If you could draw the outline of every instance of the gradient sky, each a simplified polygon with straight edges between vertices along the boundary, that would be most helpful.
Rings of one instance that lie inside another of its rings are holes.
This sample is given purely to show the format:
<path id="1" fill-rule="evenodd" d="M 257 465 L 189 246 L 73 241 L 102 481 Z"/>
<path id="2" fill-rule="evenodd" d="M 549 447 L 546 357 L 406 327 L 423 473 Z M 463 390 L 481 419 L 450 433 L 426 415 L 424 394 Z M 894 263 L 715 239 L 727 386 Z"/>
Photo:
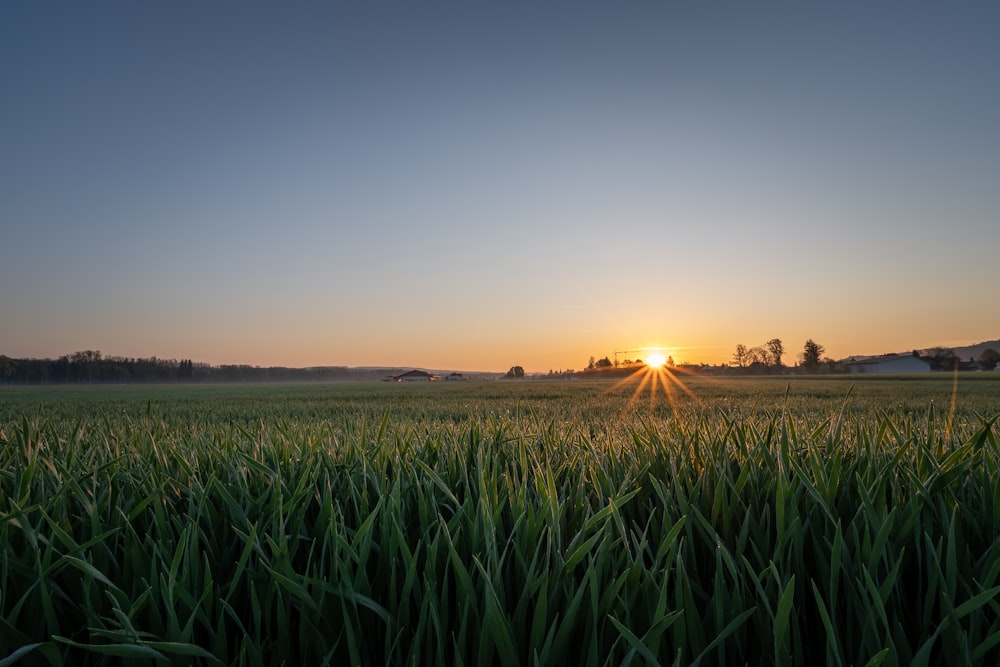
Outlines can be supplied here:
<path id="1" fill-rule="evenodd" d="M 473 370 L 578 368 L 617 349 L 662 344 L 681 362 L 728 361 L 736 347 L 782 338 L 791 364 L 811 337 L 835 357 L 1000 339 L 1000 2 L 848 2 L 826 3 L 669 2 L 463 3 L 38 2 L 9 0 L 0 7 L 0 353 L 15 357 L 53 357 L 76 351 L 262 365 L 400 365 Z"/>

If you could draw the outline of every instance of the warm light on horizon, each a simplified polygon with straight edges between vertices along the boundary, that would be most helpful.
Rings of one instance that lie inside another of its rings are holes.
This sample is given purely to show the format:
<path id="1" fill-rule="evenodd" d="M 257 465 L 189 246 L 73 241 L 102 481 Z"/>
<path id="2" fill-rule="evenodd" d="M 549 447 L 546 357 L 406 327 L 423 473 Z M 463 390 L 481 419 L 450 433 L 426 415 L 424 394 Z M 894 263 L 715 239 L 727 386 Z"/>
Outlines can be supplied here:
<path id="1" fill-rule="evenodd" d="M 658 352 L 655 352 L 648 355 L 646 359 L 646 365 L 650 367 L 656 368 L 663 367 L 666 363 L 666 358 L 663 354 Z"/>
<path id="2" fill-rule="evenodd" d="M 644 363 L 626 377 L 614 385 L 615 389 L 636 381 L 639 381 L 628 402 L 629 407 L 635 406 L 643 392 L 648 388 L 649 394 L 649 408 L 651 412 L 655 409 L 659 391 L 663 392 L 672 410 L 676 413 L 678 406 L 678 392 L 682 392 L 698 403 L 702 403 L 685 384 L 678 375 L 687 373 L 679 369 L 667 366 L 667 361 L 662 352 L 652 352 L 647 357 Z"/>

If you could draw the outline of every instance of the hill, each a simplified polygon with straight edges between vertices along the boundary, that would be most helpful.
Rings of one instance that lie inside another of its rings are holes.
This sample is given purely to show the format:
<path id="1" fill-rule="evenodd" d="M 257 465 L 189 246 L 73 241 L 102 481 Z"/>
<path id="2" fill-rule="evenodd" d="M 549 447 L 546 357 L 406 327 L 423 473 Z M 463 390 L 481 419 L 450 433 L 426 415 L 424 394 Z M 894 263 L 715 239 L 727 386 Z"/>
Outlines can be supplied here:
<path id="1" fill-rule="evenodd" d="M 1000 352 L 1000 340 L 994 340 L 981 342 L 973 345 L 959 347 L 945 348 L 951 350 L 960 361 L 978 360 L 983 351 L 987 349 L 992 349 Z M 924 350 L 920 350 L 921 354 L 925 354 L 933 348 L 928 348 Z"/>

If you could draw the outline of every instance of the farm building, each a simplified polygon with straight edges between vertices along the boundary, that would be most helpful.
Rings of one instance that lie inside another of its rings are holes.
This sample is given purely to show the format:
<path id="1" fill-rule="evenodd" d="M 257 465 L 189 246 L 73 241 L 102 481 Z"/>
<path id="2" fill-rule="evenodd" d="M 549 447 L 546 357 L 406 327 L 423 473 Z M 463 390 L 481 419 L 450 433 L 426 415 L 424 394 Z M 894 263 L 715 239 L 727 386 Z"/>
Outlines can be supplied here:
<path id="1" fill-rule="evenodd" d="M 434 381 L 438 378 L 430 373 L 419 370 L 412 370 L 392 378 L 397 382 L 423 382 Z"/>
<path id="2" fill-rule="evenodd" d="M 462 373 L 454 372 L 444 378 L 449 381 L 459 381 L 466 380 Z"/>
<path id="3" fill-rule="evenodd" d="M 843 362 L 844 366 L 852 373 L 903 373 L 930 372 L 930 364 L 925 360 L 911 354 L 888 354 L 874 357 L 848 359 Z"/>

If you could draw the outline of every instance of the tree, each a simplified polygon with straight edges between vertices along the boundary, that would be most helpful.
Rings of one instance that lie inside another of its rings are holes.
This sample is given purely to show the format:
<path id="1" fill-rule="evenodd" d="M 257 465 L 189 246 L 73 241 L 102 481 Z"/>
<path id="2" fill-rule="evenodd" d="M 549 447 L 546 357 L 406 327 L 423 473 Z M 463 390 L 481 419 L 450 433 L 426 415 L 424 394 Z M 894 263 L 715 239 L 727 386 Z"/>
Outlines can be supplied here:
<path id="1" fill-rule="evenodd" d="M 985 370 L 994 370 L 1000 361 L 1000 353 L 991 348 L 986 348 L 981 354 L 979 358 L 979 362 Z"/>
<path id="2" fill-rule="evenodd" d="M 769 363 L 769 358 L 767 350 L 762 346 L 754 346 L 748 350 L 748 357 L 750 362 L 749 366 L 757 365 L 766 367 Z"/>
<path id="3" fill-rule="evenodd" d="M 815 371 L 819 366 L 826 348 L 810 339 L 805 342 L 802 358 L 803 366 L 810 371 Z"/>
<path id="4" fill-rule="evenodd" d="M 958 359 L 954 352 L 950 349 L 941 347 L 936 347 L 926 351 L 927 359 L 931 366 L 931 370 L 946 371 L 957 369 Z"/>
<path id="5" fill-rule="evenodd" d="M 767 351 L 769 359 L 769 365 L 779 370 L 782 366 L 781 358 L 784 353 L 782 341 L 779 339 L 775 338 L 768 341 L 766 344 Z"/>
<path id="6" fill-rule="evenodd" d="M 587 366 L 587 370 L 593 370 L 595 367 L 595 359 L 592 355 L 589 359 L 589 362 Z"/>
<path id="7" fill-rule="evenodd" d="M 732 360 L 733 365 L 742 368 L 748 365 L 751 361 L 748 348 L 742 344 L 737 344 Z"/>
<path id="8" fill-rule="evenodd" d="M 599 369 L 608 368 L 612 367 L 614 365 L 607 356 L 600 359 L 595 363 L 595 367 Z"/>
<path id="9" fill-rule="evenodd" d="M 523 367 L 518 365 L 510 368 L 505 377 L 510 378 L 515 378 L 520 379 L 524 377 L 525 373 Z"/>
<path id="10" fill-rule="evenodd" d="M 194 366 L 192 360 L 188 359 L 189 360 L 180 360 L 178 368 L 178 378 L 184 380 L 190 380 L 194 378 Z"/>
<path id="11" fill-rule="evenodd" d="M 17 370 L 16 364 L 13 359 L 4 355 L 0 355 L 0 376 L 5 382 L 13 378 Z"/>

